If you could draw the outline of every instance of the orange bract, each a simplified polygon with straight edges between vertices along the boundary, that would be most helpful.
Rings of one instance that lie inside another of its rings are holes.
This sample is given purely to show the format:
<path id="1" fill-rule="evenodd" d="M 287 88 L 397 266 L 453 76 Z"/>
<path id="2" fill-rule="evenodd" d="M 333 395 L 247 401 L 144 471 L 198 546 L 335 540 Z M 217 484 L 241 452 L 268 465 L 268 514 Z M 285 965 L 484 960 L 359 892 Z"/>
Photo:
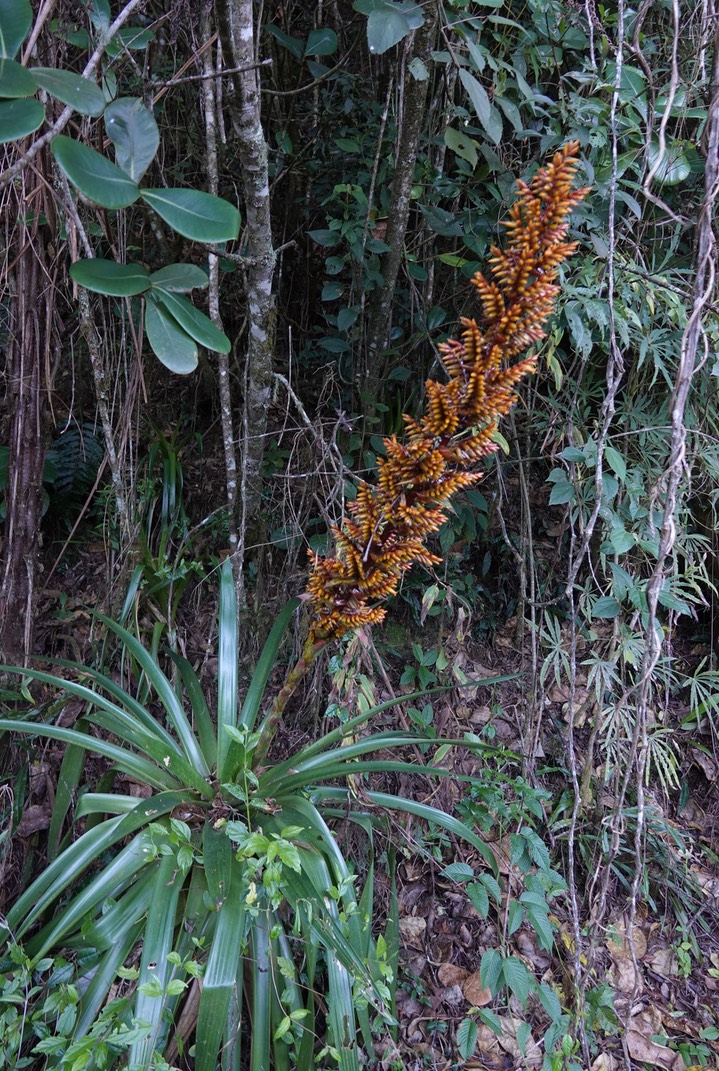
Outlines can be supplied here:
<path id="1" fill-rule="evenodd" d="M 385 438 L 386 457 L 378 461 L 379 476 L 376 485 L 360 484 L 343 529 L 334 528 L 335 554 L 325 559 L 311 553 L 312 567 L 306 591 L 312 606 L 311 643 L 321 642 L 381 621 L 386 614 L 380 603 L 396 592 L 402 575 L 416 563 L 432 566 L 442 561 L 424 546 L 425 537 L 441 528 L 452 495 L 476 482 L 483 474 L 475 469 L 483 457 L 497 448 L 493 439 L 499 420 L 516 401 L 515 385 L 536 366 L 534 356 L 507 367 L 503 365 L 542 338 L 558 294 L 557 269 L 575 250 L 576 243 L 566 242 L 569 214 L 589 191 L 570 187 L 578 164 L 578 143 L 567 144 L 529 185 L 518 181 L 519 196 L 504 224 L 510 237 L 504 250 L 492 247 L 490 261 L 492 282 L 477 272 L 472 281 L 479 293 L 482 309 L 482 327 L 474 319 L 463 319 L 462 341 L 449 341 L 439 346 L 448 382 L 426 381 L 426 415 L 418 421 L 404 415 L 406 442 Z"/>

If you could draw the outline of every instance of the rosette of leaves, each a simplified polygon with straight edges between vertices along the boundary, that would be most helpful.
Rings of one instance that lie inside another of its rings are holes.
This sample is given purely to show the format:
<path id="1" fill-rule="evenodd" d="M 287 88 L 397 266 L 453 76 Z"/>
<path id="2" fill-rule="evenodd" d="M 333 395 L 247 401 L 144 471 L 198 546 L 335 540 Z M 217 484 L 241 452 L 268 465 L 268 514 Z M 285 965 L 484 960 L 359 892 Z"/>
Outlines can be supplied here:
<path id="1" fill-rule="evenodd" d="M 238 1068 L 248 1043 L 250 1068 L 313 1069 L 319 1036 L 343 1071 L 359 1071 L 362 1050 L 372 1051 L 372 1015 L 390 1026 L 393 1021 L 397 910 L 393 905 L 385 937 L 372 935 L 373 880 L 372 835 L 380 809 L 401 812 L 433 823 L 467 842 L 496 876 L 495 856 L 466 824 L 436 808 L 387 793 L 362 789 L 361 801 L 337 782 L 356 786 L 363 773 L 415 773 L 417 765 L 386 756 L 421 739 L 394 729 L 358 737 L 370 720 L 394 701 L 363 713 L 281 761 L 265 762 L 258 747 L 264 725 L 258 724 L 266 685 L 297 600 L 288 604 L 276 619 L 243 703 L 238 703 L 238 630 L 230 563 L 221 572 L 217 699 L 214 718 L 191 663 L 172 653 L 177 680 L 172 682 L 136 637 L 115 622 L 102 618 L 123 649 L 125 663 L 135 665 L 144 702 L 109 676 L 81 665 L 62 663 L 63 677 L 40 670 L 7 669 L 60 695 L 50 712 L 59 715 L 68 696 L 83 707 L 73 727 L 27 718 L 1 720 L 0 730 L 66 744 L 50 830 L 48 866 L 7 911 L 8 952 L 21 941 L 31 969 L 59 952 L 77 955 L 76 986 L 80 995 L 75 1015 L 63 1020 L 63 1032 L 27 1039 L 23 1055 L 40 1051 L 57 1067 L 112 1067 L 116 1056 L 107 1045 L 102 1055 L 93 1027 L 119 977 L 124 978 L 124 1021 L 133 1038 L 124 1065 L 138 1071 L 156 1063 L 176 1037 L 172 1023 L 183 1020 L 181 1044 L 194 1049 L 195 1071 Z M 345 857 L 329 826 L 339 812 L 369 838 L 366 868 L 360 876 Z M 86 751 L 105 759 L 110 768 L 98 790 L 79 792 Z M 116 777 L 144 786 L 148 797 L 139 799 L 117 787 Z M 448 772 L 429 764 L 423 774 L 442 777 Z M 62 840 L 62 829 L 72 808 L 72 826 Z"/>
<path id="2" fill-rule="evenodd" d="M 62 134 L 54 137 L 51 148 L 58 165 L 78 192 L 89 201 L 110 211 L 121 211 L 139 202 L 157 213 L 169 227 L 187 239 L 204 243 L 220 243 L 238 238 L 241 214 L 229 201 L 193 188 L 142 187 L 141 182 L 159 150 L 160 136 L 154 116 L 139 98 L 121 97 L 114 99 L 114 87 L 106 79 L 102 88 L 89 78 L 61 69 L 23 67 L 15 58 L 32 24 L 32 10 L 27 0 L 0 0 L 0 143 L 16 141 L 39 129 L 45 120 L 45 106 L 33 96 L 40 88 L 76 111 L 91 118 L 103 117 L 105 132 L 114 146 L 115 162 L 89 146 Z M 229 353 L 230 340 L 183 295 L 208 283 L 204 271 L 191 265 L 169 265 L 151 275 L 141 264 L 124 264 L 99 258 L 78 261 L 70 270 L 75 282 L 95 292 L 111 297 L 144 297 L 144 327 L 149 343 L 159 360 L 174 372 L 186 375 L 197 367 L 198 345 L 215 352 Z M 110 29 L 110 8 L 103 0 L 95 0 L 89 16 L 98 35 Z M 138 45 L 138 29 L 128 31 L 127 46 Z M 148 43 L 147 34 L 141 33 L 142 48 Z"/>

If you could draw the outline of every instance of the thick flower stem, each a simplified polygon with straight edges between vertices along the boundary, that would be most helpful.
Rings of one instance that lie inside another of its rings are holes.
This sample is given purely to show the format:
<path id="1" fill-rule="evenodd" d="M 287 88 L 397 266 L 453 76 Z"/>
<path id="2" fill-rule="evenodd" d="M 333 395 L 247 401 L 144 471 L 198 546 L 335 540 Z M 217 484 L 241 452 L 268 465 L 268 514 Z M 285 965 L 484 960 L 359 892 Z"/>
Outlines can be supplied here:
<path id="1" fill-rule="evenodd" d="M 267 755 L 288 702 L 304 678 L 319 654 L 327 644 L 328 640 L 320 640 L 313 642 L 308 640 L 299 659 L 289 673 L 283 686 L 275 698 L 269 712 L 263 721 L 259 731 L 259 742 L 254 753 L 254 766 L 256 767 L 263 762 Z"/>

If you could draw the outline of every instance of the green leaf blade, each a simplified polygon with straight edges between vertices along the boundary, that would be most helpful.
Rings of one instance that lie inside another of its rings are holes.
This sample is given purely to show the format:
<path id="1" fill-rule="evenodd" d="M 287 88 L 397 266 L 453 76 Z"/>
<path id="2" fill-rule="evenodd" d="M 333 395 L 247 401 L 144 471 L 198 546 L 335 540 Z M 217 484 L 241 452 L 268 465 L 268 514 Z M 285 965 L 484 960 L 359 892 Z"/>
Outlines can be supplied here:
<path id="1" fill-rule="evenodd" d="M 0 98 L 25 98 L 33 95 L 37 89 L 37 84 L 30 71 L 12 59 L 0 58 Z"/>
<path id="2" fill-rule="evenodd" d="M 209 281 L 207 274 L 202 268 L 192 264 L 179 263 L 167 265 L 150 275 L 152 285 L 169 292 L 188 292 L 195 288 L 204 289 L 208 287 Z"/>
<path id="3" fill-rule="evenodd" d="M 35 99 L 19 99 L 0 102 L 0 144 L 7 143 L 24 137 L 38 129 L 44 121 L 45 113 L 43 105 Z"/>
<path id="4" fill-rule="evenodd" d="M 93 82 L 69 71 L 51 68 L 37 67 L 32 69 L 32 74 L 38 85 L 64 104 L 69 105 L 80 114 L 95 117 L 100 116 L 105 109 L 106 101 L 101 89 Z"/>
<path id="5" fill-rule="evenodd" d="M 139 189 L 120 168 L 94 150 L 63 135 L 58 135 L 52 143 L 52 151 L 59 165 L 72 184 L 87 198 L 102 207 L 112 210 L 118 210 L 134 203 L 140 195 Z"/>
<path id="6" fill-rule="evenodd" d="M 31 27 L 33 16 L 32 8 L 28 0 L 0 0 L 0 58 L 14 58 Z"/>
<path id="7" fill-rule="evenodd" d="M 154 159 L 159 147 L 160 139 L 158 127 L 153 115 L 139 98 L 118 98 L 108 105 L 105 114 L 105 125 L 107 133 L 114 145 L 117 165 L 135 182 L 139 182 Z"/>
<path id="8" fill-rule="evenodd" d="M 201 191 L 186 189 L 142 189 L 141 196 L 174 231 L 191 240 L 212 243 L 237 240 L 241 221 L 238 210 L 227 201 Z"/>
<path id="9" fill-rule="evenodd" d="M 177 322 L 182 330 L 199 344 L 214 352 L 227 353 L 231 350 L 230 340 L 207 316 L 195 308 L 188 299 L 163 287 L 154 287 L 155 294 L 166 310 Z"/>
<path id="10" fill-rule="evenodd" d="M 162 364 L 171 371 L 181 375 L 191 374 L 196 368 L 198 361 L 198 351 L 195 342 L 184 332 L 170 315 L 152 301 L 146 301 L 144 322 L 147 338 L 153 351 Z"/>
<path id="11" fill-rule="evenodd" d="M 99 257 L 97 258 L 80 260 L 71 265 L 70 274 L 74 281 L 87 289 L 107 296 L 128 297 L 141 294 L 150 288 L 150 274 L 140 264 L 125 264 Z"/>

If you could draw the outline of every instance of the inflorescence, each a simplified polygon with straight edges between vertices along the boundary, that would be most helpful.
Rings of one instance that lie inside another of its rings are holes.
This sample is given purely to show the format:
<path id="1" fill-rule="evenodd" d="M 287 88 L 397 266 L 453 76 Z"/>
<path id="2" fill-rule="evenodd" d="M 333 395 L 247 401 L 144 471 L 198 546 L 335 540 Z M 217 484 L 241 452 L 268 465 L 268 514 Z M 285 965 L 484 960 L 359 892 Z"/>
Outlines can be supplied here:
<path id="1" fill-rule="evenodd" d="M 463 337 L 439 345 L 448 382 L 426 381 L 426 413 L 418 422 L 404 414 L 405 442 L 394 436 L 383 439 L 387 456 L 378 460 L 377 484 L 360 483 L 343 528 L 334 528 L 335 554 L 325 559 L 311 553 L 312 565 L 307 591 L 313 613 L 309 643 L 320 643 L 382 621 L 386 612 L 382 603 L 397 591 L 402 575 L 416 563 L 432 566 L 442 561 L 425 547 L 426 538 L 444 523 L 451 496 L 479 480 L 481 459 L 498 448 L 494 438 L 500 420 L 516 402 L 516 384 L 536 367 L 535 355 L 507 367 L 507 363 L 544 336 L 544 326 L 552 313 L 559 290 L 556 280 L 559 266 L 575 251 L 576 243 L 566 241 L 569 215 L 589 190 L 571 188 L 578 163 L 578 143 L 570 141 L 528 185 L 518 181 L 519 196 L 504 225 L 510 237 L 504 250 L 492 247 L 490 260 L 491 282 L 477 272 L 472 281 L 479 293 L 482 309 L 481 327 L 474 319 L 462 319 Z"/>

